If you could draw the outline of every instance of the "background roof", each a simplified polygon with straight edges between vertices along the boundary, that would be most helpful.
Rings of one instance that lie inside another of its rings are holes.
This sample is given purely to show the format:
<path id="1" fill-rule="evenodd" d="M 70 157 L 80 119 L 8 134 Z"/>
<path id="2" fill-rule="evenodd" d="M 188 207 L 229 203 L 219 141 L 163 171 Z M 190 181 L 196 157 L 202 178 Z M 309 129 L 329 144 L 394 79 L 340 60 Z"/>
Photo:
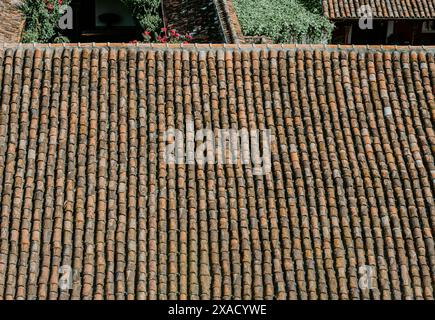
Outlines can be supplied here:
<path id="1" fill-rule="evenodd" d="M 389 19 L 394 18 L 430 19 L 435 19 L 435 0 L 353 0 L 323 0 L 323 6 L 325 15 L 330 19 L 354 19 L 359 18 L 358 9 L 364 5 L 369 5 L 373 13 L 373 18 L 385 18 Z"/>

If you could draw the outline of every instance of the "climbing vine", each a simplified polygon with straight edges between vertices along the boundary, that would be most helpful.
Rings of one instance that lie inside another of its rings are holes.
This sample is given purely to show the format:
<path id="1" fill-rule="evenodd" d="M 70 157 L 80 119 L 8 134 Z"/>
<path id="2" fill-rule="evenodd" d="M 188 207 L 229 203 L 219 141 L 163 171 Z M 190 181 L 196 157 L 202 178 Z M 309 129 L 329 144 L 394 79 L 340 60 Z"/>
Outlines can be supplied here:
<path id="1" fill-rule="evenodd" d="M 22 38 L 22 42 L 31 43 L 35 42 L 44 43 L 52 42 L 56 43 L 63 42 L 68 42 L 68 38 L 62 36 L 58 27 L 58 23 L 62 15 L 62 6 L 70 4 L 70 0 L 24 0 L 20 7 L 21 10 L 25 18 L 25 26 Z"/>
<path id="2" fill-rule="evenodd" d="M 36 42 L 40 43 L 59 42 L 69 42 L 68 38 L 62 35 L 61 31 L 58 27 L 58 23 L 62 16 L 62 7 L 70 4 L 71 0 L 24 0 L 20 7 L 25 19 L 25 26 L 22 38 L 22 42 L 31 43 Z M 160 0 L 121 0 L 131 12 L 133 17 L 137 20 L 143 30 L 149 30 L 156 31 L 160 29 L 162 25 L 162 20 L 160 16 Z"/>
<path id="3" fill-rule="evenodd" d="M 160 16 L 160 10 L 161 0 L 121 0 L 127 7 L 131 12 L 133 16 L 144 30 L 158 30 L 162 24 L 162 20 Z"/>

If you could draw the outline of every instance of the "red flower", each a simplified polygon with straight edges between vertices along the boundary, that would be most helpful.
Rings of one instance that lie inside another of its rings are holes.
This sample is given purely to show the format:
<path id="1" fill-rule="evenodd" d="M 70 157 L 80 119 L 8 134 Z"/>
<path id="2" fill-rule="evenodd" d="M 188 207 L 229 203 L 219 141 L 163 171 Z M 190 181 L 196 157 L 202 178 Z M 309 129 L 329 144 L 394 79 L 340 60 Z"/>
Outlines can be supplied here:
<path id="1" fill-rule="evenodd" d="M 157 36 L 157 41 L 161 43 L 166 43 L 168 39 L 167 36 L 161 37 L 162 36 Z"/>

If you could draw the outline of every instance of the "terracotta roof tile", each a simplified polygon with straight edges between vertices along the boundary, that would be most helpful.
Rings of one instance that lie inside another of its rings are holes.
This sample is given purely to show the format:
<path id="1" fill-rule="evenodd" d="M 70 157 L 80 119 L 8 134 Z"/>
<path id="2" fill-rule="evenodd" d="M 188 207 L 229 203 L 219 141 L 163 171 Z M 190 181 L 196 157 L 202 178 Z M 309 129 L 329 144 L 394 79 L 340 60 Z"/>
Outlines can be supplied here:
<path id="1" fill-rule="evenodd" d="M 358 11 L 363 6 L 370 6 L 374 18 L 397 19 L 431 19 L 435 18 L 435 0 L 355 0 L 323 0 L 323 7 L 325 15 L 330 19 L 356 19 L 360 16 Z"/>
<path id="2" fill-rule="evenodd" d="M 0 206 L 0 299 L 396 299 L 433 299 L 435 282 L 435 203 L 435 134 L 433 126 L 435 118 L 435 50 L 431 48 L 384 48 L 296 46 L 269 47 L 261 46 L 198 47 L 190 46 L 84 46 L 21 46 L 0 48 Z M 270 129 L 273 136 L 271 174 L 255 175 L 251 164 L 166 164 L 164 132 L 171 127 L 185 131 L 192 120 L 196 129 Z M 65 272 L 72 270 L 72 290 L 64 290 Z M 363 286 L 367 270 L 374 280 L 370 291 Z"/>
<path id="3" fill-rule="evenodd" d="M 210 42 L 219 43 L 223 42 L 224 38 L 219 20 L 218 11 L 214 1 L 206 0 L 168 0 L 164 2 L 164 12 L 166 21 L 171 27 L 176 29 L 179 33 L 191 33 L 194 38 L 195 42 L 202 43 L 208 43 Z"/>

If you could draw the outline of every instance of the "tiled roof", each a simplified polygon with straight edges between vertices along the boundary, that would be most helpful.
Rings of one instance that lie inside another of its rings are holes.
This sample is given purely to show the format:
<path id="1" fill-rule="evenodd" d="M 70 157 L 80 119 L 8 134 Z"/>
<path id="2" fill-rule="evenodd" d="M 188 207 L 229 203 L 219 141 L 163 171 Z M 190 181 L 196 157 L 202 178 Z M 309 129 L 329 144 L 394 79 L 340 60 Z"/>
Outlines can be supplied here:
<path id="1" fill-rule="evenodd" d="M 220 43 L 224 42 L 224 38 L 220 24 L 218 13 L 214 1 L 208 0 L 164 0 L 165 18 L 170 25 L 178 31 L 182 33 L 191 33 L 196 43 Z"/>
<path id="2" fill-rule="evenodd" d="M 403 18 L 420 19 L 435 19 L 435 0 L 323 0 L 323 6 L 325 15 L 331 19 L 352 19 L 359 18 L 358 10 L 361 6 L 368 5 L 372 11 L 374 18 L 399 19 Z"/>
<path id="3" fill-rule="evenodd" d="M 24 26 L 24 19 L 19 10 L 17 4 L 20 1 L 14 0 L 0 0 L 0 42 L 20 42 L 21 38 L 22 31 Z"/>
<path id="4" fill-rule="evenodd" d="M 244 42 L 244 38 L 238 18 L 235 9 L 233 5 L 232 0 L 214 0 L 215 5 L 219 16 L 221 27 L 222 28 L 226 43 L 234 43 L 238 44 L 239 43 Z"/>
<path id="5" fill-rule="evenodd" d="M 435 48 L 390 48 L 274 46 L 203 46 L 97 47 L 16 47 L 0 49 L 0 80 L 1 102 L 0 127 L 0 298 L 81 299 L 177 299 L 265 298 L 290 299 L 365 299 L 434 298 L 435 274 L 435 206 L 434 201 L 435 179 Z M 183 130 L 190 118 L 197 128 L 270 129 L 273 136 L 271 174 L 254 175 L 251 165 L 234 164 L 179 165 L 165 164 L 163 132 L 171 126 Z M 69 268 L 73 268 L 72 291 L 61 290 L 59 279 Z"/>

